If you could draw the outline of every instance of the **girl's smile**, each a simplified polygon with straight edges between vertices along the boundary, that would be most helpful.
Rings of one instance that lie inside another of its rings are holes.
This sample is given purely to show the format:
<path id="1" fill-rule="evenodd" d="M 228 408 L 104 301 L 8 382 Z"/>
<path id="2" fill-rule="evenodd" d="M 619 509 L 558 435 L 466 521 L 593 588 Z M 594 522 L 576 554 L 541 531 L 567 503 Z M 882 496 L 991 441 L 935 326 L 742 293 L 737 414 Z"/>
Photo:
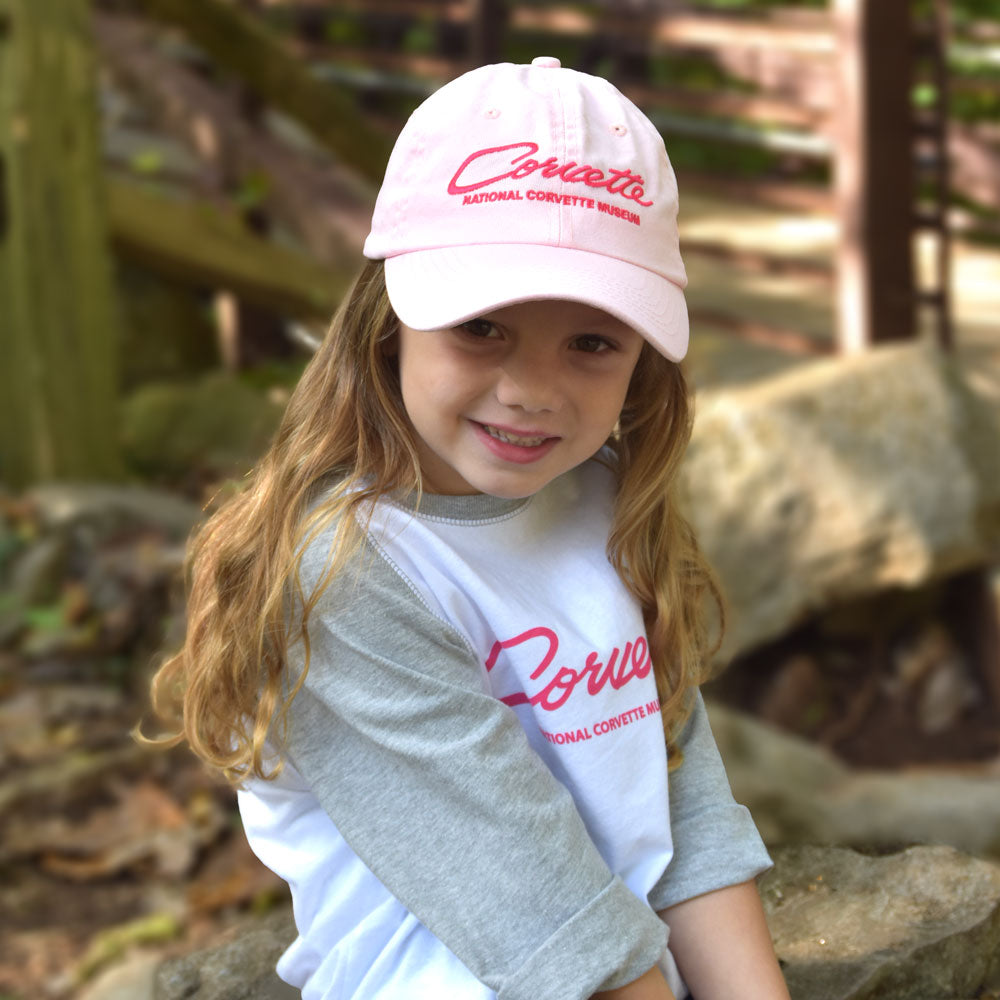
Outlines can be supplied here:
<path id="1" fill-rule="evenodd" d="M 402 399 L 417 438 L 418 455 L 427 490 L 447 494 L 487 493 L 508 498 L 527 496 L 598 452 L 616 425 L 643 342 L 640 334 L 608 313 L 581 303 L 546 299 L 507 306 L 453 328 L 420 332 L 401 324 L 397 341 Z"/>
<path id="2" fill-rule="evenodd" d="M 529 463 L 544 457 L 559 441 L 559 437 L 545 434 L 532 434 L 525 430 L 518 431 L 511 428 L 499 428 L 494 425 L 476 424 L 480 432 L 485 436 L 484 445 L 499 458 L 517 463 Z"/>

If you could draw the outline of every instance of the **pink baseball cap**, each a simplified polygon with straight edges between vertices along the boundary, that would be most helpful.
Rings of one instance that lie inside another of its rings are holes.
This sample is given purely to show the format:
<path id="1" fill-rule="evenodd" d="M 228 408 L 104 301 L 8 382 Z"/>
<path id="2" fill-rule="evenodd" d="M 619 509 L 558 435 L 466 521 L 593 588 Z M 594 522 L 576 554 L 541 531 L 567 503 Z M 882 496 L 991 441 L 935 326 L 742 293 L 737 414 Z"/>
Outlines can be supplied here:
<path id="1" fill-rule="evenodd" d="M 569 299 L 601 308 L 637 330 L 663 355 L 678 362 L 687 351 L 688 319 L 683 292 L 687 279 L 679 248 L 677 184 L 661 136 L 641 111 L 606 80 L 565 68 L 554 57 L 538 57 L 529 65 L 501 64 L 474 69 L 442 87 L 416 109 L 401 132 L 389 160 L 364 249 L 367 258 L 384 260 L 389 299 L 400 321 L 417 330 L 451 327 L 503 306 L 536 299 Z"/>

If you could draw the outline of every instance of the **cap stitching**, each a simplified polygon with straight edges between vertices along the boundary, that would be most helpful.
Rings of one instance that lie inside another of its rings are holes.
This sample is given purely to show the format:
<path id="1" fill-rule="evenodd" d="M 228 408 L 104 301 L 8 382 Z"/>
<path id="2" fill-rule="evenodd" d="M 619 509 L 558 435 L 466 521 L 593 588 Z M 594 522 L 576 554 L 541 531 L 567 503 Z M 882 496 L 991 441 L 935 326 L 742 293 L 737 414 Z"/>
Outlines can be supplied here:
<path id="1" fill-rule="evenodd" d="M 556 84 L 556 91 L 560 116 L 560 137 L 561 141 L 560 156 L 560 161 L 564 163 L 567 161 L 567 151 L 568 147 L 567 136 L 567 123 L 566 104 L 563 89 L 558 78 Z M 556 245 L 563 245 L 563 228 L 564 218 L 568 218 L 568 213 L 563 211 L 562 207 L 557 207 L 556 214 L 558 225 L 556 236 Z M 565 190 L 565 180 L 560 177 L 560 190 Z"/>

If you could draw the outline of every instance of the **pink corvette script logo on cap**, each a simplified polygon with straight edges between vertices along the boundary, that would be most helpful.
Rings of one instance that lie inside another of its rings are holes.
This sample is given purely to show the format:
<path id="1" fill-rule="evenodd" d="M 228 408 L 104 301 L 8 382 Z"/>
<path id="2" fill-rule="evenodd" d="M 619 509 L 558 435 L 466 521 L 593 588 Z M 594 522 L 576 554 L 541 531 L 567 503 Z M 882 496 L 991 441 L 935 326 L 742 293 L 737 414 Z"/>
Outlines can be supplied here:
<path id="1" fill-rule="evenodd" d="M 519 179 L 538 172 L 545 178 L 558 178 L 567 183 L 581 183 L 592 188 L 603 188 L 610 194 L 614 194 L 643 206 L 650 206 L 654 202 L 643 200 L 645 179 L 641 175 L 633 174 L 630 170 L 614 169 L 603 170 L 588 164 L 580 165 L 573 160 L 561 165 L 554 155 L 541 160 L 533 158 L 540 146 L 532 142 L 522 142 L 483 149 L 468 155 L 448 184 L 448 193 L 454 195 L 465 194 L 507 179 Z M 515 150 L 524 150 L 520 155 L 510 156 L 505 163 L 512 168 L 504 172 L 482 176 L 482 169 L 486 166 L 486 172 L 496 169 L 497 155 Z"/>

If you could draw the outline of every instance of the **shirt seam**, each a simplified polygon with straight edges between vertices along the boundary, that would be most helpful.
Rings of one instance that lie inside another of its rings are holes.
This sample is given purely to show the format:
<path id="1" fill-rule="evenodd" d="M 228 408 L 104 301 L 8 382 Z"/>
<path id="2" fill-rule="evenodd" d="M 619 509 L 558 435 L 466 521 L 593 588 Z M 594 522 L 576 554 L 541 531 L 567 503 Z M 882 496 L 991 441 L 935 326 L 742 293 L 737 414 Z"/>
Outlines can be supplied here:
<path id="1" fill-rule="evenodd" d="M 419 510 L 415 510 L 390 499 L 383 498 L 386 503 L 401 511 L 421 520 L 458 526 L 479 526 L 500 523 L 518 516 L 529 508 L 534 497 L 527 497 L 524 503 L 510 511 L 489 517 L 471 518 L 464 518 L 448 517 L 441 515 L 425 513 Z"/>
<path id="2" fill-rule="evenodd" d="M 391 557 L 377 540 L 369 533 L 366 540 L 368 544 L 372 546 L 376 553 L 391 569 L 413 595 L 425 611 L 452 633 L 457 636 L 466 650 L 474 661 L 478 662 L 478 658 L 473 647 L 467 638 L 450 622 L 435 611 L 428 603 L 415 584 Z"/>

